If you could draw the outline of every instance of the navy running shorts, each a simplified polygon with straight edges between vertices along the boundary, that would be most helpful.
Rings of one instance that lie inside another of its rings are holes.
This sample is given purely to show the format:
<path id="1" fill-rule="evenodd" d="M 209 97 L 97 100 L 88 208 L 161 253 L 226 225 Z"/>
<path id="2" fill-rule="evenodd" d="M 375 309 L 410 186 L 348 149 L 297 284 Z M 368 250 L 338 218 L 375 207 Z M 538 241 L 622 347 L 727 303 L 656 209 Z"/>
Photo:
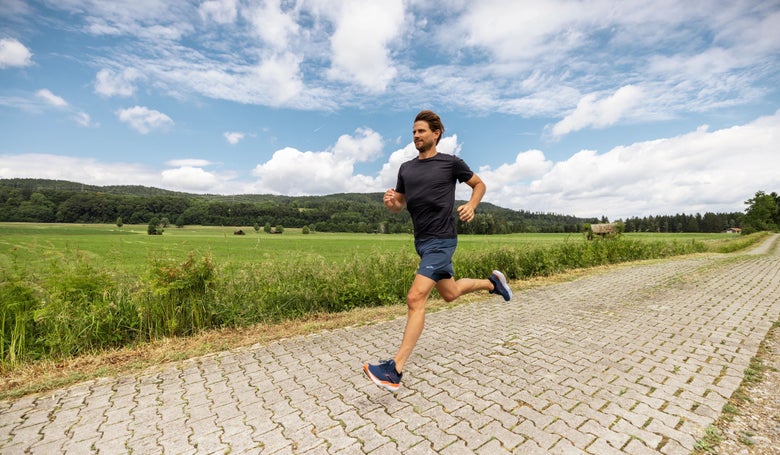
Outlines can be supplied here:
<path id="1" fill-rule="evenodd" d="M 437 282 L 440 280 L 454 277 L 454 270 L 452 260 L 454 254 L 457 246 L 457 239 L 427 239 L 415 240 L 415 248 L 421 259 L 417 273 L 427 277 Z"/>

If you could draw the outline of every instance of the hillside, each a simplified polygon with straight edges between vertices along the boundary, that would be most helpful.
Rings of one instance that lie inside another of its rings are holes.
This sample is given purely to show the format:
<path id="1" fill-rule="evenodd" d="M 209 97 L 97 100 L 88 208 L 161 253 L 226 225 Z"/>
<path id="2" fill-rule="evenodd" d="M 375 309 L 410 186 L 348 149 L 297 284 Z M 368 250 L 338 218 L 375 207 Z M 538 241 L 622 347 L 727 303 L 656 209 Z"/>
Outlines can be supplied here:
<path id="1" fill-rule="evenodd" d="M 407 211 L 394 215 L 382 205 L 382 193 L 348 193 L 317 196 L 289 196 L 262 194 L 223 195 L 183 193 L 145 186 L 125 185 L 98 186 L 60 180 L 36 179 L 0 179 L 0 221 L 83 223 L 106 223 L 147 224 L 155 218 L 169 225 L 279 226 L 293 228 L 307 227 L 320 232 L 378 232 L 387 233 L 412 232 L 411 221 Z M 568 215 L 512 210 L 484 202 L 480 206 L 474 221 L 470 223 L 458 223 L 459 232 L 469 234 L 497 234 L 527 232 L 581 232 L 584 224 L 607 220 L 580 218 Z M 673 217 L 650 217 L 626 220 L 626 231 L 699 232 L 718 232 L 728 227 L 738 226 L 741 214 L 709 214 L 699 215 L 677 215 Z"/>

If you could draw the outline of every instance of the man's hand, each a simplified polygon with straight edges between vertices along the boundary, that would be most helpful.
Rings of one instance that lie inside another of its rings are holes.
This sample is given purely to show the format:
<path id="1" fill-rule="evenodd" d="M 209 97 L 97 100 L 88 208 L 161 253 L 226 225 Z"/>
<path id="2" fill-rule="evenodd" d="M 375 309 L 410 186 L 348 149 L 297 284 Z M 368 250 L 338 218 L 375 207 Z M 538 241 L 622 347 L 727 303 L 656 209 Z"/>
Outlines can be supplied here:
<path id="1" fill-rule="evenodd" d="M 403 210 L 405 201 L 403 194 L 398 193 L 392 188 L 386 191 L 383 198 L 383 202 L 386 207 L 393 212 L 397 213 Z"/>
<path id="2" fill-rule="evenodd" d="M 471 222 L 474 218 L 475 214 L 475 210 L 469 203 L 457 207 L 457 211 L 459 215 L 460 220 L 466 222 Z"/>

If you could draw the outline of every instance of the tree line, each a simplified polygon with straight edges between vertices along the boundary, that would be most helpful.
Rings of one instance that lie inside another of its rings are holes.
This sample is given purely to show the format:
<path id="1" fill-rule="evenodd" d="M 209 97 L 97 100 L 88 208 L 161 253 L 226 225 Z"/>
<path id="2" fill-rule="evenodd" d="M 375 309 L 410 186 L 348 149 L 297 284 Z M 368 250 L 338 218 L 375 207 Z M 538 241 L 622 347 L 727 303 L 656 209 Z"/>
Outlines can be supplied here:
<path id="1" fill-rule="evenodd" d="M 190 225 L 235 226 L 280 226 L 326 232 L 406 233 L 412 231 L 411 219 L 406 211 L 396 214 L 387 211 L 382 203 L 382 193 L 355 193 L 318 196 L 236 195 L 197 195 L 140 186 L 94 186 L 64 181 L 40 179 L 0 179 L 0 221 L 80 223 L 106 223 L 147 224 L 154 219 L 164 219 L 179 227 Z M 757 192 L 755 198 L 745 202 L 750 206 L 745 212 L 636 217 L 623 220 L 626 232 L 721 232 L 729 228 L 744 227 L 751 230 L 777 230 L 780 201 L 775 193 Z M 489 203 L 482 203 L 472 223 L 458 223 L 458 231 L 465 234 L 496 234 L 550 232 L 581 232 L 586 224 L 609 222 L 607 218 L 580 218 L 566 215 L 505 209 Z"/>

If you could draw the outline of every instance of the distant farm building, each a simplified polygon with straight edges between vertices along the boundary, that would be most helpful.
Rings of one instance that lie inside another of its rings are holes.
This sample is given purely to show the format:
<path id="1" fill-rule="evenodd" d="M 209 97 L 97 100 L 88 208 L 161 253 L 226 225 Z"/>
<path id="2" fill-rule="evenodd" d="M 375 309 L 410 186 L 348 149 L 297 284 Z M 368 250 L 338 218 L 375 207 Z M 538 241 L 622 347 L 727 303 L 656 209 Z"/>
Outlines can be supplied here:
<path id="1" fill-rule="evenodd" d="M 595 224 L 586 225 L 585 232 L 588 239 L 591 240 L 596 236 L 603 238 L 608 237 L 616 236 L 620 234 L 620 230 L 616 223 L 599 223 Z"/>

